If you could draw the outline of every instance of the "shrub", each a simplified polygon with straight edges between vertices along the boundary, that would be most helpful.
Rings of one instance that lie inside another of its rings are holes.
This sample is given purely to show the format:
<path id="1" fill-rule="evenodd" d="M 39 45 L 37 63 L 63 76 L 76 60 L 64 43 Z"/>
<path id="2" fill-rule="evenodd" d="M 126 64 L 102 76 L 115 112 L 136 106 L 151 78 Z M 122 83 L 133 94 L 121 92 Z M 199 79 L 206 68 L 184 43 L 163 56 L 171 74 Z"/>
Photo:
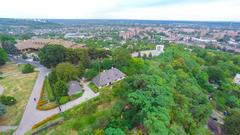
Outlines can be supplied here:
<path id="1" fill-rule="evenodd" d="M 105 134 L 108 135 L 125 135 L 124 131 L 123 131 L 119 128 L 115 128 L 109 127 L 111 128 L 107 128 L 105 131 Z"/>
<path id="2" fill-rule="evenodd" d="M 48 101 L 46 100 L 39 100 L 38 103 L 37 107 L 38 106 L 42 106 L 48 103 Z"/>
<path id="3" fill-rule="evenodd" d="M 37 109 L 40 110 L 50 110 L 57 107 L 58 105 L 57 106 L 56 102 L 49 102 L 51 103 L 46 103 L 46 104 L 39 106 L 38 104 Z"/>
<path id="4" fill-rule="evenodd" d="M 4 95 L 0 97 L 0 102 L 5 105 L 9 105 L 10 106 L 16 104 L 16 99 L 14 97 L 8 96 L 4 96 Z"/>
<path id="5" fill-rule="evenodd" d="M 30 64 L 25 64 L 22 68 L 22 73 L 32 73 L 34 71 L 34 67 Z"/>
<path id="6" fill-rule="evenodd" d="M 0 103 L 0 117 L 2 117 L 6 112 L 6 106 Z"/>
<path id="7" fill-rule="evenodd" d="M 59 102 L 61 105 L 66 103 L 71 99 L 67 96 L 64 96 L 60 98 L 59 101 Z"/>

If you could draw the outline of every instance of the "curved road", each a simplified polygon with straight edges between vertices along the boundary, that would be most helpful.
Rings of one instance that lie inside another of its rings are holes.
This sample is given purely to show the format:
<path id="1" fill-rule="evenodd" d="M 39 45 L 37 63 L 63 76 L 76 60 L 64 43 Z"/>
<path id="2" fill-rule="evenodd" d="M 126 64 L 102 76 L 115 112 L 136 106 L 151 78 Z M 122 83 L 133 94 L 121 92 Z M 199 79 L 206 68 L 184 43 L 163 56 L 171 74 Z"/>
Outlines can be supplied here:
<path id="1" fill-rule="evenodd" d="M 31 130 L 32 126 L 41 121 L 55 114 L 59 113 L 59 109 L 57 108 L 51 110 L 45 111 L 41 111 L 36 109 L 37 103 L 38 100 L 39 100 L 40 96 L 44 81 L 45 76 L 48 74 L 49 70 L 43 67 L 40 67 L 39 69 L 40 71 L 34 87 L 31 95 L 27 104 L 26 108 L 19 126 L 15 132 L 14 134 L 17 135 L 25 135 L 23 134 L 30 130 Z M 83 95 L 79 98 L 66 104 L 60 106 L 62 111 L 65 111 L 81 103 L 86 101 L 99 95 L 99 93 L 95 93 L 89 88 L 87 83 L 83 83 L 83 87 L 84 91 Z M 35 97 L 37 100 L 37 101 L 33 101 Z"/>

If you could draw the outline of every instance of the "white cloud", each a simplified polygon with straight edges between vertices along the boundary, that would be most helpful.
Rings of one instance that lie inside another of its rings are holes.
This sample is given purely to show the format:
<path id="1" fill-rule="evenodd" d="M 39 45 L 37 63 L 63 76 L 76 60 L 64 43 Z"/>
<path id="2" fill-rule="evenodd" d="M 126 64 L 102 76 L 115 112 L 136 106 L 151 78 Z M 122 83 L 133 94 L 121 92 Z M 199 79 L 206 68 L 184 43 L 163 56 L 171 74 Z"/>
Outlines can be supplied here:
<path id="1" fill-rule="evenodd" d="M 99 19 L 145 19 L 168 20 L 191 20 L 230 21 L 240 21 L 240 16 L 239 12 L 240 6 L 240 0 L 198 0 L 200 1 L 192 0 L 184 0 L 180 2 L 176 0 L 170 0 L 172 1 L 164 0 L 99 0 L 0 0 L 0 17 L 13 18 L 55 18 L 92 19 L 96 18 Z"/>

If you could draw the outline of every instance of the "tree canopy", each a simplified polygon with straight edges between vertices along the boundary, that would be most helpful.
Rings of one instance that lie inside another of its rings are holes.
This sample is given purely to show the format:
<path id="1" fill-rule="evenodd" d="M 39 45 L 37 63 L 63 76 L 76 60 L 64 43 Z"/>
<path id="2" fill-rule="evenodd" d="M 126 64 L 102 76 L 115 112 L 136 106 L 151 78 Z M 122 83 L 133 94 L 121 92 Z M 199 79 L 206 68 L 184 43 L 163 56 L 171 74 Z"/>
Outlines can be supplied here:
<path id="1" fill-rule="evenodd" d="M 66 51 L 66 48 L 60 45 L 47 45 L 45 46 L 41 49 L 40 50 L 38 55 L 40 59 L 40 63 L 49 68 L 51 67 L 55 67 L 58 64 L 64 61 L 66 56 L 65 49 Z"/>

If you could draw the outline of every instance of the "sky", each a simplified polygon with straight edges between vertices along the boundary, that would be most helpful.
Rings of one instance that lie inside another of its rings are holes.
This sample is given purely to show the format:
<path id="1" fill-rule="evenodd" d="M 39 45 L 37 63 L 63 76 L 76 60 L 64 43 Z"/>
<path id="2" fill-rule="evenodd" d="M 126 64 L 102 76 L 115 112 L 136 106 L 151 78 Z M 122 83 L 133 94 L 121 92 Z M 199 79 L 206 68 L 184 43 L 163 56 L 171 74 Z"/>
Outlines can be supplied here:
<path id="1" fill-rule="evenodd" d="M 240 21 L 240 0 L 0 0 L 0 18 L 31 18 L 54 19 L 128 19 L 151 20 L 181 20 L 204 21 Z"/>

